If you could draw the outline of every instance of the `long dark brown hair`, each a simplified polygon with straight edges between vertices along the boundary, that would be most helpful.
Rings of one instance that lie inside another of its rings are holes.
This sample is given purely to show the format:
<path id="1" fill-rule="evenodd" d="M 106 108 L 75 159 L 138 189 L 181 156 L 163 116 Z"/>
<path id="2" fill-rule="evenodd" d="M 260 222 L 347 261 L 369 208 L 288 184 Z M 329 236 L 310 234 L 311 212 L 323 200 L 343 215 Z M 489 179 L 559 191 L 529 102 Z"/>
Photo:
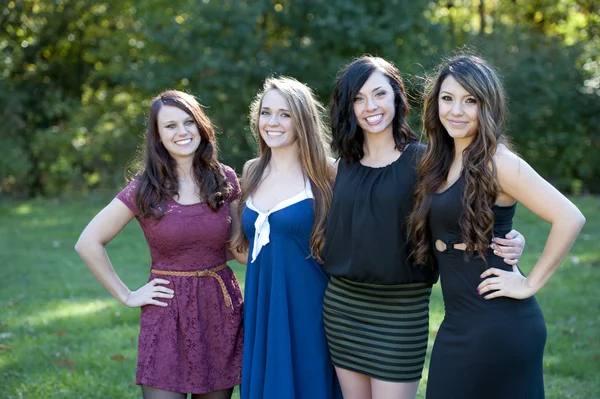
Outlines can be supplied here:
<path id="1" fill-rule="evenodd" d="M 300 162 L 303 172 L 310 182 L 315 201 L 315 210 L 314 223 L 310 240 L 311 256 L 321 262 L 320 254 L 324 243 L 327 220 L 332 198 L 332 189 L 335 171 L 329 160 L 327 129 L 322 117 L 324 108 L 315 98 L 310 88 L 294 79 L 287 77 L 267 78 L 262 89 L 257 95 L 250 108 L 249 120 L 252 131 L 258 141 L 260 154 L 258 158 L 249 163 L 242 181 L 242 192 L 237 217 L 240 222 L 243 208 L 246 201 L 257 189 L 264 177 L 264 173 L 271 159 L 272 152 L 260 134 L 258 123 L 264 95 L 271 90 L 277 90 L 289 103 L 293 125 L 298 141 Z M 249 241 L 240 228 L 232 240 L 232 246 L 242 253 L 248 249 Z"/>
<path id="2" fill-rule="evenodd" d="M 338 153 L 341 158 L 348 163 L 354 163 L 363 158 L 364 154 L 363 146 L 364 142 L 364 134 L 357 120 L 354 110 L 354 99 L 364 84 L 374 72 L 379 72 L 386 76 L 393 90 L 395 99 L 395 113 L 392 129 L 396 150 L 403 151 L 408 144 L 418 140 L 417 135 L 412 131 L 407 122 L 410 111 L 403 82 L 398 69 L 389 62 L 379 57 L 365 56 L 356 59 L 346 66 L 339 72 L 332 95 L 330 105 L 330 113 L 332 136 L 331 147 L 333 151 Z"/>
<path id="3" fill-rule="evenodd" d="M 506 98 L 502 84 L 495 70 L 484 59 L 471 55 L 459 55 L 441 64 L 435 79 L 431 79 L 425 91 L 423 114 L 423 127 L 429 143 L 419 165 L 414 209 L 409 218 L 409 230 L 414 250 L 413 254 L 415 264 L 425 264 L 431 254 L 432 240 L 428 232 L 428 216 L 430 211 L 432 196 L 445 185 L 455 153 L 454 142 L 440 121 L 438 104 L 441 85 L 447 77 L 451 76 L 468 92 L 474 97 L 478 107 L 478 127 L 475 137 L 463 152 L 462 168 L 461 175 L 464 180 L 464 189 L 461 195 L 462 213 L 459 222 L 463 241 L 466 245 L 466 255 L 471 257 L 476 250 L 483 260 L 493 234 L 494 217 L 492 207 L 499 193 L 495 163 L 493 158 L 500 143 L 509 145 L 504 135 L 506 114 Z"/>
<path id="4" fill-rule="evenodd" d="M 141 171 L 136 175 L 139 182 L 136 194 L 136 204 L 142 217 L 161 218 L 166 210 L 164 202 L 177 195 L 179 189 L 176 162 L 161 142 L 158 127 L 158 113 L 164 105 L 176 107 L 182 110 L 192 117 L 199 131 L 201 141 L 194 155 L 192 167 L 194 180 L 201 197 L 213 211 L 217 211 L 231 194 L 232 187 L 228 181 L 217 158 L 217 145 L 213 125 L 194 97 L 184 92 L 173 90 L 167 90 L 154 98 L 150 108 L 146 138 L 145 149 L 140 152 L 138 164 L 144 165 Z"/>

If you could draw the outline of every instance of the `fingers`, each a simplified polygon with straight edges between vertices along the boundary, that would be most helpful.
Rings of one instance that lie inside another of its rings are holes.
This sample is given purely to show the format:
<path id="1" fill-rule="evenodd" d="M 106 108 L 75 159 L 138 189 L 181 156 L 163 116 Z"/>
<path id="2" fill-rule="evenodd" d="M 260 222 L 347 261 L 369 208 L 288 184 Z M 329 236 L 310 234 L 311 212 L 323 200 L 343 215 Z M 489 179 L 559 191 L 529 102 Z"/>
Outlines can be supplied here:
<path id="1" fill-rule="evenodd" d="M 174 294 L 174 290 L 163 286 L 156 286 L 153 288 L 153 292 L 160 292 L 170 294 Z"/>
<path id="2" fill-rule="evenodd" d="M 477 290 L 478 294 L 481 295 L 485 294 L 485 293 L 493 290 L 497 290 L 501 288 L 500 286 L 501 280 L 499 277 L 494 277 L 492 278 L 488 278 L 483 281 L 478 285 Z"/>
<path id="3" fill-rule="evenodd" d="M 505 263 L 509 265 L 513 265 L 514 266 L 518 264 L 519 260 L 519 258 L 511 259 L 505 258 L 503 259 L 504 263 Z"/>
<path id="4" fill-rule="evenodd" d="M 500 297 L 505 296 L 505 295 L 502 290 L 498 290 L 493 292 L 488 294 L 489 295 L 484 296 L 484 299 L 488 300 Z"/>
<path id="5" fill-rule="evenodd" d="M 508 239 L 513 239 L 519 236 L 520 234 L 519 232 L 513 229 L 512 230 L 504 236 Z"/>
<path id="6" fill-rule="evenodd" d="M 165 284 L 165 285 L 170 283 L 170 281 L 165 279 L 160 278 L 156 278 L 149 282 L 153 284 L 153 285 L 160 284 Z"/>
<path id="7" fill-rule="evenodd" d="M 158 301 L 153 299 L 148 302 L 148 305 L 153 305 L 163 307 L 167 307 L 168 305 L 167 303 Z"/>
<path id="8" fill-rule="evenodd" d="M 494 268 L 489 268 L 480 275 L 480 278 L 485 278 L 489 276 L 495 275 L 498 276 L 500 275 L 502 271 L 500 269 Z"/>

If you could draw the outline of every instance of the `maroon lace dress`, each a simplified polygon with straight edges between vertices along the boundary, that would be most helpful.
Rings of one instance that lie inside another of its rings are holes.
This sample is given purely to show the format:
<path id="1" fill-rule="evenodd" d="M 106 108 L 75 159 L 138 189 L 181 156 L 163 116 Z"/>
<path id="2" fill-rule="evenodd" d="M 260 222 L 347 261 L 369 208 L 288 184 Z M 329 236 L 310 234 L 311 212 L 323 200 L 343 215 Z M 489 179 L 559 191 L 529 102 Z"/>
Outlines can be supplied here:
<path id="1" fill-rule="evenodd" d="M 142 307 L 141 312 L 136 383 L 170 391 L 200 394 L 237 386 L 240 382 L 243 341 L 243 299 L 236 277 L 228 266 L 208 275 L 194 276 L 165 276 L 151 273 L 148 281 L 158 277 L 170 280 L 168 287 L 175 291 L 173 299 L 158 299 L 168 303 L 167 307 L 149 305 Z M 235 172 L 227 166 L 223 166 L 228 179 L 233 186 L 232 195 L 218 211 L 214 212 L 204 203 L 181 205 L 172 199 L 166 202 L 166 212 L 162 219 L 140 218 L 135 202 L 136 181 L 132 182 L 116 196 L 135 214 L 147 240 L 154 270 L 191 272 L 213 269 L 226 263 L 226 245 L 231 231 L 230 202 L 239 196 L 240 188 Z"/>

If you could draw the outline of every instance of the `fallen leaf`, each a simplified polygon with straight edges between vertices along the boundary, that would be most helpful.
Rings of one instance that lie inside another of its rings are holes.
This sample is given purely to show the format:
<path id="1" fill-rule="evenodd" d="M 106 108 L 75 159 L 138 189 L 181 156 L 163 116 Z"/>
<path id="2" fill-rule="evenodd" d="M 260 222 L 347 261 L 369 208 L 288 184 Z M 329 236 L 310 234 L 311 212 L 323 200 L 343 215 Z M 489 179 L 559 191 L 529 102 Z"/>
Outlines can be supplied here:
<path id="1" fill-rule="evenodd" d="M 0 350 L 7 351 L 9 352 L 13 350 L 9 347 L 5 345 L 1 344 L 0 345 Z"/>
<path id="2" fill-rule="evenodd" d="M 110 357 L 111 360 L 120 361 L 124 361 L 125 359 L 123 355 L 119 354 L 115 354 Z"/>
<path id="3" fill-rule="evenodd" d="M 57 330 L 57 335 L 59 336 L 63 336 L 67 334 L 67 332 L 63 330 L 59 330 L 58 332 Z"/>
<path id="4" fill-rule="evenodd" d="M 57 367 L 65 367 L 72 371 L 75 369 L 75 361 L 69 358 L 65 358 L 60 360 L 55 363 Z"/>

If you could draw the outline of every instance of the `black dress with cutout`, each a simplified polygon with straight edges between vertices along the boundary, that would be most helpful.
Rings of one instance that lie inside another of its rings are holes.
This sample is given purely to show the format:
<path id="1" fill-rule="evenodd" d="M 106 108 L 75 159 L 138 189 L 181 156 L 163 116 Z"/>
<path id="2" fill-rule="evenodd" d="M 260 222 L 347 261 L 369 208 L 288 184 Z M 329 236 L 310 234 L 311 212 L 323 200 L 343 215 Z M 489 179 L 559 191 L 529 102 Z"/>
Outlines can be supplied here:
<path id="1" fill-rule="evenodd" d="M 462 212 L 461 193 L 465 190 L 463 177 L 445 191 L 434 196 L 429 217 L 432 241 L 440 240 L 446 243 L 446 251 L 433 250 L 439 269 L 445 308 L 445 316 L 435 339 L 429 370 L 426 399 L 535 399 L 544 398 L 542 363 L 546 336 L 545 322 L 535 297 L 519 300 L 503 297 L 487 300 L 478 294 L 477 288 L 481 281 L 480 275 L 489 267 L 512 271 L 512 266 L 506 264 L 490 250 L 486 254 L 487 266 L 481 258 L 474 256 L 466 261 L 463 251 L 454 248 L 452 244 L 462 242 L 458 221 Z M 511 230 L 516 205 L 505 207 L 493 206 L 495 218 L 494 236 L 502 237 Z"/>

